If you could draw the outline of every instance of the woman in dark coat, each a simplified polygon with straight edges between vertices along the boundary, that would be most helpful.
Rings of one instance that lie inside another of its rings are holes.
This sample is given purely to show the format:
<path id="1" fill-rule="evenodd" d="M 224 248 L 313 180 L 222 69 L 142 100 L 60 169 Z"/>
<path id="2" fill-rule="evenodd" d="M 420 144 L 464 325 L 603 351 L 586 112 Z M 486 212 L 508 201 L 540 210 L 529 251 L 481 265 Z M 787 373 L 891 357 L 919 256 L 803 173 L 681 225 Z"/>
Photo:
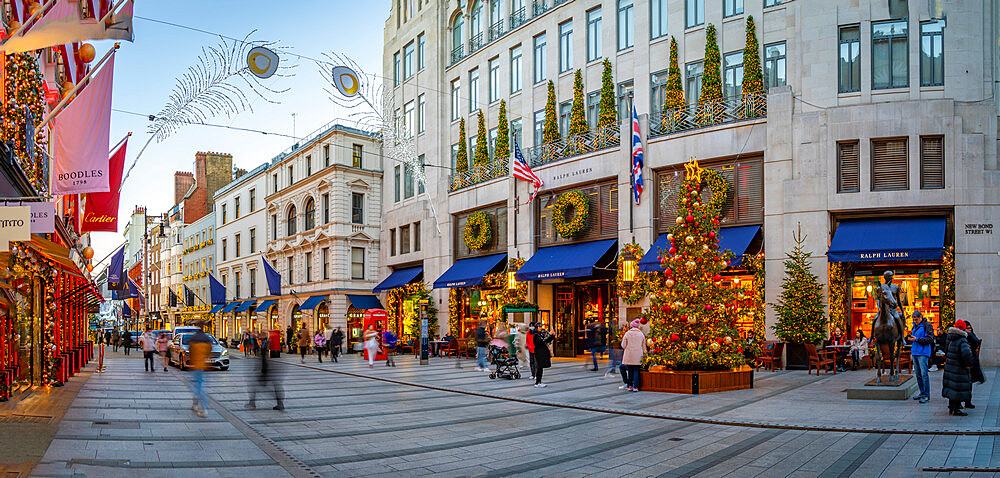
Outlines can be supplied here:
<path id="1" fill-rule="evenodd" d="M 535 388 L 542 388 L 548 386 L 541 382 L 543 373 L 543 369 L 551 367 L 551 355 L 547 344 L 553 341 L 554 337 L 545 330 L 543 325 L 539 323 L 537 330 L 530 335 L 530 340 L 532 340 L 533 350 L 532 356 L 535 366 Z"/>
<path id="2" fill-rule="evenodd" d="M 965 321 L 957 320 L 954 327 L 948 328 L 948 337 L 946 351 L 946 360 L 943 378 L 943 384 L 942 397 L 949 399 L 949 411 L 951 415 L 966 417 L 967 413 L 961 410 L 963 401 L 967 403 L 971 401 L 972 384 L 969 371 L 974 363 L 974 356 L 968 342 Z"/>
<path id="3" fill-rule="evenodd" d="M 973 355 L 973 364 L 970 370 L 970 377 L 972 382 L 985 383 L 985 377 L 980 365 L 979 352 L 982 340 L 975 334 L 971 322 L 965 321 L 966 326 L 967 338 L 968 343 Z M 975 407 L 970 401 L 965 401 L 965 408 L 974 409 Z"/>

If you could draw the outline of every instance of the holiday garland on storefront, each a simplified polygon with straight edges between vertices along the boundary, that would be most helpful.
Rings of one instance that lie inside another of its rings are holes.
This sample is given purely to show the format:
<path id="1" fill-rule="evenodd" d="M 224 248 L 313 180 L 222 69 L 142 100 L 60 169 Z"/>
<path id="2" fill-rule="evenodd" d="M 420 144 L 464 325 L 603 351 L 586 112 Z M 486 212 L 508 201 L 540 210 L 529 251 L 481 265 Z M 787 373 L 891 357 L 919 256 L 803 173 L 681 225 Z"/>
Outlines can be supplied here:
<path id="1" fill-rule="evenodd" d="M 764 253 L 761 252 L 755 255 L 744 255 L 743 262 L 743 266 L 753 277 L 753 285 L 751 291 L 751 297 L 752 309 L 746 312 L 753 317 L 753 338 L 758 343 L 765 339 L 765 299 L 764 295 L 765 291 L 765 268 Z"/>
<path id="2" fill-rule="evenodd" d="M 34 57 L 28 53 L 17 53 L 6 56 L 6 102 L 4 106 L 4 117 L 2 131 L 2 139 L 13 143 L 14 153 L 22 169 L 35 189 L 41 193 L 47 190 L 46 178 L 44 176 L 44 160 L 43 153 L 46 148 L 46 142 L 42 128 L 35 128 L 35 137 L 26 143 L 26 110 L 30 112 L 36 127 L 45 115 L 45 99 L 44 78 Z M 28 158 L 26 146 L 29 142 L 33 146 L 34 152 L 34 161 Z"/>
<path id="3" fill-rule="evenodd" d="M 589 200 L 580 190 L 573 190 L 561 194 L 552 208 L 551 217 L 551 221 L 558 235 L 564 238 L 572 238 L 582 233 L 588 224 L 589 210 Z M 566 214 L 570 207 L 573 211 L 573 216 L 571 220 L 567 221 Z"/>
<path id="4" fill-rule="evenodd" d="M 636 271 L 633 282 L 624 282 L 624 261 L 630 258 L 633 260 L 638 261 L 644 254 L 643 248 L 634 242 L 624 244 L 618 256 L 617 265 L 616 285 L 619 297 L 628 305 L 633 305 L 645 298 L 648 293 L 657 286 L 655 272 L 644 272 Z"/>
<path id="5" fill-rule="evenodd" d="M 492 238 L 492 228 L 490 216 L 485 211 L 479 211 L 469 216 L 465 225 L 463 232 L 463 237 L 466 244 L 471 250 L 479 250 L 483 249 L 488 245 Z"/>
<path id="6" fill-rule="evenodd" d="M 53 293 L 55 280 L 59 273 L 51 260 L 35 252 L 20 242 L 11 242 L 10 259 L 10 270 L 13 276 L 23 278 L 26 282 L 26 292 L 30 295 L 34 293 L 33 287 L 40 287 L 43 294 L 42 307 L 40 311 L 34 309 L 30 298 L 24 302 L 18 301 L 17 319 L 19 323 L 17 330 L 25 330 L 29 324 L 39 324 L 43 329 L 41 351 L 32 351 L 32 353 L 42 353 L 41 383 L 46 386 L 61 386 L 62 382 L 58 381 L 59 359 L 57 355 L 55 320 L 56 307 Z"/>
<path id="7" fill-rule="evenodd" d="M 954 246 L 949 246 L 944 249 L 939 279 L 939 291 L 940 296 L 939 305 L 939 314 L 941 326 L 945 329 L 954 325 L 955 320 L 955 289 L 956 285 L 955 276 L 955 267 Z"/>
<path id="8" fill-rule="evenodd" d="M 449 333 L 457 336 L 460 332 L 460 310 L 461 304 L 460 289 L 456 288 L 449 288 L 449 317 L 448 321 L 449 327 Z"/>
<path id="9" fill-rule="evenodd" d="M 830 327 L 841 327 L 841 329 L 846 331 L 851 329 L 851 320 L 849 312 L 848 295 L 851 288 L 846 276 L 849 264 L 840 262 L 830 262 L 828 265 L 828 302 Z"/>
<path id="10" fill-rule="evenodd" d="M 398 330 L 398 324 L 402 323 L 404 327 L 403 334 L 416 338 L 420 338 L 419 301 L 428 300 L 427 310 L 428 326 L 428 333 L 432 336 L 437 334 L 438 326 L 436 318 L 437 310 L 429 290 L 424 282 L 415 282 L 402 287 L 391 289 L 387 295 L 387 306 L 388 326 L 390 330 Z M 412 312 L 402 311 L 405 300 L 412 300 L 416 303 Z"/>

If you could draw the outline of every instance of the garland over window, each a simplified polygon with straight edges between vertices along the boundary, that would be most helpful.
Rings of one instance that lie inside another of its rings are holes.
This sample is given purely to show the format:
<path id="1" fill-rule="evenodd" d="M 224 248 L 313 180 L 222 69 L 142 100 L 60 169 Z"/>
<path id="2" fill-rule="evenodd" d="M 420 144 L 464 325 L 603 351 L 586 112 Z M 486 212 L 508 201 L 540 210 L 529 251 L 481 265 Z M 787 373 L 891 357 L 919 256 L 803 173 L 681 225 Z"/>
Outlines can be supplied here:
<path id="1" fill-rule="evenodd" d="M 586 228 L 588 224 L 589 210 L 589 202 L 586 196 L 580 190 L 573 190 L 561 194 L 553 207 L 551 221 L 557 233 L 564 238 L 572 238 L 581 234 Z M 567 220 L 567 213 L 572 212 L 571 219 Z"/>
<path id="2" fill-rule="evenodd" d="M 481 211 L 473 214 L 468 218 L 463 232 L 464 241 L 471 250 L 480 250 L 485 248 L 492 238 L 492 230 L 490 216 L 485 212 Z"/>

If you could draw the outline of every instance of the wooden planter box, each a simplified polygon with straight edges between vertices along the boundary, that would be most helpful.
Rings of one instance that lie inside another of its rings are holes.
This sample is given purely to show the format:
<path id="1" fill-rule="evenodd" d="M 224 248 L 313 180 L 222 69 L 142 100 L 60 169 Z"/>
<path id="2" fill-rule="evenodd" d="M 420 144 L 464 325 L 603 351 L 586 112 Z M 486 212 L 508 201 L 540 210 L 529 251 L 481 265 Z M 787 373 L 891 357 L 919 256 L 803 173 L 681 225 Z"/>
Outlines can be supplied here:
<path id="1" fill-rule="evenodd" d="M 749 389 L 753 388 L 753 369 L 732 371 L 644 371 L 640 373 L 640 390 L 645 391 L 697 394 Z"/>
<path id="2" fill-rule="evenodd" d="M 788 370 L 808 370 L 809 357 L 804 344 L 785 343 L 785 353 L 786 357 L 785 362 L 785 368 Z"/>

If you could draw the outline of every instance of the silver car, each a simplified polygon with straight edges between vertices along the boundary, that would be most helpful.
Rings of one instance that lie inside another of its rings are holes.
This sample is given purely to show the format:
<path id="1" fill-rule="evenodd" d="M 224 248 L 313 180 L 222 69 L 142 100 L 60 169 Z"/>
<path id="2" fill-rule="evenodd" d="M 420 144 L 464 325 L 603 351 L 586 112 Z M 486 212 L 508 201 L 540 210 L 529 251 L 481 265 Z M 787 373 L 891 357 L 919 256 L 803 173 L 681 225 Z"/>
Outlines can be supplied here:
<path id="1" fill-rule="evenodd" d="M 176 365 L 183 370 L 187 370 L 190 365 L 189 358 L 189 342 L 194 333 L 181 333 L 174 336 L 167 348 L 168 362 L 172 365 Z M 212 334 L 208 334 L 212 344 L 211 356 L 209 360 L 209 367 L 224 370 L 228 370 L 230 363 L 228 350 L 221 345 Z"/>

